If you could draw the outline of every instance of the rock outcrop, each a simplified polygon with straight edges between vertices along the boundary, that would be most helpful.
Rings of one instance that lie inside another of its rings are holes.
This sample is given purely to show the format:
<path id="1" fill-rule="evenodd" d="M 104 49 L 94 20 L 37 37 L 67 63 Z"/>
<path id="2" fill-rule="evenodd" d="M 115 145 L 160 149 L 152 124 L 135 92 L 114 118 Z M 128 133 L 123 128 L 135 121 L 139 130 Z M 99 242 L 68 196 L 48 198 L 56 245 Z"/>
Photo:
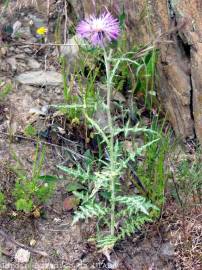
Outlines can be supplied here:
<path id="1" fill-rule="evenodd" d="M 165 34 L 157 45 L 160 49 L 160 55 L 158 65 L 158 77 L 156 80 L 158 95 L 177 135 L 183 138 L 192 138 L 196 135 L 202 144 L 202 46 L 202 0 L 142 0 L 105 0 L 104 3 L 100 0 L 92 1 L 86 0 L 80 1 L 68 0 L 72 6 L 80 6 L 79 12 L 79 16 L 86 16 L 97 10 L 108 8 L 117 15 L 120 13 L 124 4 L 130 41 L 139 44 L 143 44 L 149 41 L 155 41 L 160 35 Z"/>

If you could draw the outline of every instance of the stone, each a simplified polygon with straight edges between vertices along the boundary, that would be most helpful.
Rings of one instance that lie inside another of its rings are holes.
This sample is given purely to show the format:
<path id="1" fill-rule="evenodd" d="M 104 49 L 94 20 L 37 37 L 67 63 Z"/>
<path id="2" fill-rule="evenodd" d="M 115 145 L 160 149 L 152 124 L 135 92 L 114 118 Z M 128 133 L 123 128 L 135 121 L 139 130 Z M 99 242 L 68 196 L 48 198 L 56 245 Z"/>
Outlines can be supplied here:
<path id="1" fill-rule="evenodd" d="M 45 71 L 39 70 L 41 71 L 36 71 L 26 72 L 19 75 L 15 77 L 15 80 L 20 83 L 23 84 L 28 85 L 45 86 L 47 85 L 52 86 L 56 86 L 61 85 L 63 81 L 62 76 L 60 73 L 52 71 Z"/>
<path id="2" fill-rule="evenodd" d="M 19 249 L 18 249 L 15 255 L 15 261 L 19 263 L 28 263 L 30 259 L 30 252 L 27 250 L 21 248 Z"/>
<path id="3" fill-rule="evenodd" d="M 45 106 L 42 106 L 41 110 L 44 114 L 44 115 L 48 114 L 49 106 L 47 105 L 43 105 Z"/>
<path id="4" fill-rule="evenodd" d="M 26 49 L 25 47 L 23 51 L 28 54 L 33 54 L 33 50 L 32 49 L 27 47 Z"/>
<path id="5" fill-rule="evenodd" d="M 27 56 L 23 53 L 16 54 L 16 51 L 15 54 L 15 58 L 18 59 L 24 60 L 26 57 Z"/>
<path id="6" fill-rule="evenodd" d="M 31 69 L 39 69 L 41 65 L 37 60 L 31 58 L 29 59 L 28 60 L 28 64 Z"/>
<path id="7" fill-rule="evenodd" d="M 15 57 L 11 57 L 6 60 L 6 61 L 11 67 L 12 71 L 16 71 L 17 69 L 17 62 Z"/>
<path id="8" fill-rule="evenodd" d="M 37 242 L 36 241 L 35 239 L 31 239 L 30 242 L 30 246 L 35 246 Z"/>
<path id="9" fill-rule="evenodd" d="M 28 40 L 29 38 L 29 42 L 34 42 L 37 40 L 35 39 L 34 39 L 30 30 L 30 27 L 28 26 L 24 26 L 26 27 L 20 27 L 22 28 L 18 29 L 18 34 L 20 37 L 21 38 L 27 39 Z"/>
<path id="10" fill-rule="evenodd" d="M 7 48 L 5 47 L 1 47 L 0 50 L 0 57 L 1 55 L 4 56 L 7 54 Z"/>
<path id="11" fill-rule="evenodd" d="M 11 38 L 14 38 L 18 32 L 22 25 L 23 24 L 19 21 L 16 21 L 13 25 L 12 29 L 13 27 L 13 32 L 11 36 L 13 37 Z"/>
<path id="12" fill-rule="evenodd" d="M 15 58 L 16 57 L 11 57 L 7 59 L 6 62 L 10 65 L 12 70 L 15 71 L 17 70 L 17 62 Z"/>
<path id="13" fill-rule="evenodd" d="M 174 245 L 173 245 L 169 242 L 165 242 L 167 243 L 163 243 L 160 250 L 161 255 L 165 257 L 173 257 L 175 254 L 175 249 Z"/>
<path id="14" fill-rule="evenodd" d="M 28 113 L 30 114 L 41 115 L 46 115 L 46 113 L 45 113 L 41 110 L 37 108 L 31 108 Z"/>
<path id="15" fill-rule="evenodd" d="M 72 196 L 70 196 L 64 199 L 63 204 L 63 209 L 66 211 L 70 211 L 74 209 L 74 208 L 78 206 L 78 198 L 77 200 L 73 194 Z"/>

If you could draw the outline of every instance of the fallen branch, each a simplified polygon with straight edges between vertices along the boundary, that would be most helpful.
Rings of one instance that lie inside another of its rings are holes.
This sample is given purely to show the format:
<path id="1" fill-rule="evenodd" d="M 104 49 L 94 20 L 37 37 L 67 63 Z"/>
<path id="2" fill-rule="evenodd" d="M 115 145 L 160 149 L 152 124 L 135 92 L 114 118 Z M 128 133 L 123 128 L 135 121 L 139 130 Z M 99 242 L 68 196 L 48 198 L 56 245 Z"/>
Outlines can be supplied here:
<path id="1" fill-rule="evenodd" d="M 10 242 L 17 246 L 19 246 L 19 247 L 27 250 L 31 252 L 32 253 L 45 257 L 48 257 L 49 256 L 46 252 L 35 249 L 25 245 L 17 241 L 12 237 L 6 234 L 4 231 L 0 229 L 0 234 L 5 240 Z"/>
<path id="2" fill-rule="evenodd" d="M 10 137 L 18 138 L 23 140 L 30 141 L 34 143 L 38 143 L 38 142 L 40 143 L 48 146 L 60 148 L 66 150 L 70 153 L 79 157 L 83 159 L 89 159 L 83 155 L 82 155 L 67 147 L 59 145 L 56 144 L 43 141 L 40 140 L 40 141 L 36 139 L 27 137 L 26 136 L 14 134 L 14 135 L 7 132 L 1 132 L 0 130 L 0 135 L 3 135 L 8 137 L 12 136 Z"/>

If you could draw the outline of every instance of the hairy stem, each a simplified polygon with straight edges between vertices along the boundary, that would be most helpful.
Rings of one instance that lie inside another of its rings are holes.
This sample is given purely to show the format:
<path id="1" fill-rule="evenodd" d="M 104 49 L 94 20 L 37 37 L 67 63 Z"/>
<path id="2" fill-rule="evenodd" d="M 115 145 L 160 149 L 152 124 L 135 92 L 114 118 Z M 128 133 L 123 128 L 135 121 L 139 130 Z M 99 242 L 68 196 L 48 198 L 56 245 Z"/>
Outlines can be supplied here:
<path id="1" fill-rule="evenodd" d="M 108 56 L 105 50 L 104 51 L 104 58 L 106 71 L 107 85 L 107 109 L 108 127 L 110 132 L 109 147 L 110 160 L 111 176 L 111 224 L 111 235 L 114 235 L 115 231 L 115 174 L 114 176 L 115 169 L 114 150 L 114 130 L 112 117 L 111 112 L 111 101 L 112 85 L 112 81 L 110 69 L 110 66 L 112 51 L 111 49 L 109 54 Z"/>

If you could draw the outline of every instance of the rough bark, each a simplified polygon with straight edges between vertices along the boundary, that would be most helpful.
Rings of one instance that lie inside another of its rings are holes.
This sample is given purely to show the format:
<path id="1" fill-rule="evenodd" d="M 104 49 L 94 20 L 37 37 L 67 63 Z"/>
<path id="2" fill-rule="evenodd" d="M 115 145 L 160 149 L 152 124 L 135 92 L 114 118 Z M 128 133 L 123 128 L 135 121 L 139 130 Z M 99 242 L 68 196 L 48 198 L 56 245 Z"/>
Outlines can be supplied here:
<path id="1" fill-rule="evenodd" d="M 164 36 L 164 42 L 160 42 L 158 45 L 161 51 L 158 64 L 158 77 L 156 81 L 157 86 L 158 95 L 177 135 L 179 135 L 183 138 L 192 138 L 196 135 L 202 144 L 202 49 L 202 0 L 106 0 L 85 0 L 81 1 L 77 0 L 77 5 L 82 5 L 83 17 L 95 11 L 95 7 L 92 2 L 95 2 L 97 11 L 101 9 L 106 8 L 118 15 L 124 3 L 127 19 L 127 23 L 130 39 L 137 44 L 142 44 L 155 39 L 160 35 L 167 32 L 168 34 Z M 74 4 L 75 0 L 68 0 Z M 168 43 L 166 40 L 173 41 Z"/>

